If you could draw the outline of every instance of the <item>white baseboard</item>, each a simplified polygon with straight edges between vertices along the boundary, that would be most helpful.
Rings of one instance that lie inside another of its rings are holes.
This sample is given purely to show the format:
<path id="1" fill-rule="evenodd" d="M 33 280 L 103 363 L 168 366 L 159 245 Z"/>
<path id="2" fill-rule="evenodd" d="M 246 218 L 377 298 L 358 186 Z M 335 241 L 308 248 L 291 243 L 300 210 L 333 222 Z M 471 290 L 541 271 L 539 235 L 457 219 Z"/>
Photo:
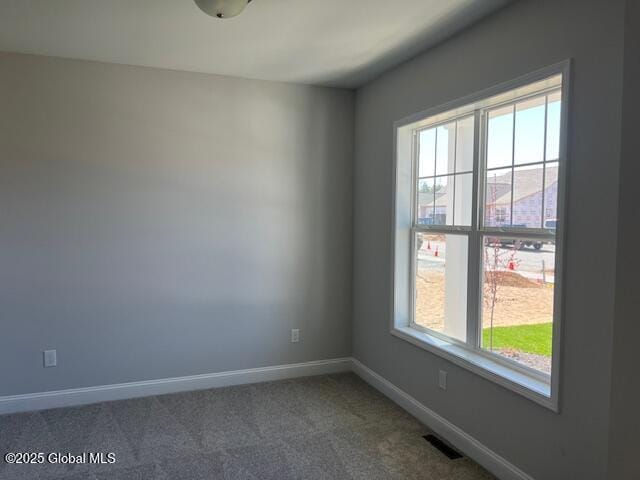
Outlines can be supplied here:
<path id="1" fill-rule="evenodd" d="M 533 478 L 519 469 L 453 424 L 439 415 L 399 388 L 357 360 L 353 358 L 353 371 L 364 380 L 418 419 L 434 432 L 450 443 L 472 459 L 502 480 L 533 480 Z"/>
<path id="2" fill-rule="evenodd" d="M 203 389 L 287 379 L 291 378 L 350 371 L 352 370 L 352 358 L 333 359 L 232 371 L 127 383 L 9 396 L 0 397 L 0 415 L 4 414 L 73 406 L 101 402 Z"/>
<path id="3" fill-rule="evenodd" d="M 308 376 L 352 371 L 414 416 L 436 433 L 502 480 L 534 480 L 519 469 L 453 424 L 439 415 L 356 359 L 350 357 L 308 362 L 172 378 L 36 393 L 0 397 L 0 415 L 5 414 L 81 405 L 109 401 L 195 390 L 279 380 Z"/>

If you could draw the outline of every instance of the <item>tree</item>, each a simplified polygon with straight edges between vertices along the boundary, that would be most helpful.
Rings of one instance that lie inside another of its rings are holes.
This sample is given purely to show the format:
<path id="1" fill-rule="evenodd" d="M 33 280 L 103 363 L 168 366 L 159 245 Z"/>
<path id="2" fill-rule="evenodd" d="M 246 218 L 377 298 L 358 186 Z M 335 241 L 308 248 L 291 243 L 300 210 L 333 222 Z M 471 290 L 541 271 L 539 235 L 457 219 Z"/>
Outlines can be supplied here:
<path id="1" fill-rule="evenodd" d="M 493 350 L 493 331 L 495 311 L 495 307 L 501 300 L 498 295 L 500 285 L 505 276 L 507 271 L 515 269 L 518 263 L 516 256 L 518 248 L 518 242 L 514 241 L 512 248 L 508 250 L 502 247 L 501 239 L 486 237 L 484 248 L 484 293 L 483 297 L 485 306 L 488 311 L 490 319 L 489 350 Z"/>
<path id="2" fill-rule="evenodd" d="M 432 187 L 426 182 L 421 182 L 419 189 L 420 193 L 433 193 L 433 187 Z"/>
<path id="3" fill-rule="evenodd" d="M 516 256 L 519 244 L 516 239 L 513 243 L 513 247 L 508 250 L 504 248 L 501 239 L 496 237 L 485 237 L 483 249 L 484 253 L 483 257 L 484 271 L 483 300 L 489 314 L 490 320 L 489 349 L 493 351 L 493 331 L 495 311 L 495 307 L 500 301 L 498 294 L 502 279 L 507 271 L 515 269 L 518 263 Z M 490 189 L 489 193 L 491 200 L 486 209 L 490 219 L 495 212 L 496 208 L 496 190 L 495 185 Z"/>

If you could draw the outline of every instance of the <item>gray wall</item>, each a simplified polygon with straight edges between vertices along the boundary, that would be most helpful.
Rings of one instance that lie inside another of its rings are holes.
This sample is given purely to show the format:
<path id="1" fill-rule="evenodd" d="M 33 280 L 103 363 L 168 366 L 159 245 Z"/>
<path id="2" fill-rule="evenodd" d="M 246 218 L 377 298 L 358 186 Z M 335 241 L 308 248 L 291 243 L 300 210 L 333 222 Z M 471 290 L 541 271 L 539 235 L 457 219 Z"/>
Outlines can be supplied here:
<path id="1" fill-rule="evenodd" d="M 620 171 L 620 188 L 616 284 L 616 296 L 612 367 L 611 414 L 609 457 L 609 480 L 640 480 L 640 461 L 637 457 L 640 450 L 640 375 L 638 371 L 638 340 L 640 336 L 640 297 L 638 293 L 638 273 L 640 269 L 640 213 L 637 187 L 640 176 L 640 139 L 637 116 L 640 109 L 640 30 L 640 3 L 636 0 L 626 0 L 623 93 L 622 153 Z"/>
<path id="2" fill-rule="evenodd" d="M 4 395 L 240 369 L 346 356 L 351 350 L 351 288 L 353 93 L 345 90 L 299 86 L 152 69 L 0 53 L 0 395 Z M 42 349 L 57 348 L 60 366 L 51 370 L 42 368 Z M 301 343 L 289 343 L 289 329 L 301 328 Z"/>
<path id="3" fill-rule="evenodd" d="M 356 104 L 356 144 L 354 210 L 354 354 L 356 358 L 537 479 L 602 479 L 606 475 L 612 331 L 616 253 L 617 209 L 622 83 L 623 1 L 579 0 L 521 0 L 436 48 L 395 69 L 357 91 Z M 569 57 L 574 60 L 569 139 L 570 152 L 563 350 L 559 415 L 524 398 L 389 334 L 393 129 L 393 122 L 413 113 L 448 102 Z M 437 386 L 438 368 L 449 371 L 448 391 L 440 391 Z"/>

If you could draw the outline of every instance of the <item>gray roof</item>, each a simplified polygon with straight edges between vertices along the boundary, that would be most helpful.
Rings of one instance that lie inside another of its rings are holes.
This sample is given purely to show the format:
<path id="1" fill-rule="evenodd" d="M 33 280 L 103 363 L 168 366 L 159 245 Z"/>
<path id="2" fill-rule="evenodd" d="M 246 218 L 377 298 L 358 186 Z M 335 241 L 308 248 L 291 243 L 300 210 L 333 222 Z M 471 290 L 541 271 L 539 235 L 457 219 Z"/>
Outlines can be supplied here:
<path id="1" fill-rule="evenodd" d="M 513 177 L 513 203 L 517 202 L 530 196 L 541 193 L 543 169 L 541 165 L 537 168 L 516 170 Z M 486 194 L 488 203 L 494 203 L 497 205 L 509 205 L 511 202 L 511 172 L 502 175 L 493 177 L 489 171 L 487 183 L 487 190 Z M 558 167 L 546 167 L 545 190 L 557 183 Z M 494 188 L 495 190 L 495 203 L 491 196 Z"/>
<path id="2" fill-rule="evenodd" d="M 533 168 L 516 170 L 514 177 L 514 196 L 513 201 L 517 202 L 537 193 L 540 193 L 542 178 L 542 165 L 537 168 Z M 487 199 L 489 203 L 495 203 L 495 205 L 509 205 L 511 202 L 511 172 L 501 174 L 494 177 L 489 171 L 487 186 Z M 546 167 L 546 177 L 545 190 L 557 183 L 558 177 L 558 166 Z M 447 206 L 447 201 L 446 196 L 447 190 L 447 186 L 443 186 L 435 195 L 435 206 Z M 421 193 L 419 195 L 419 205 L 433 206 L 433 193 Z M 495 195 L 495 202 L 491 200 L 493 195 Z"/>
<path id="3" fill-rule="evenodd" d="M 436 191 L 435 198 L 435 205 L 438 206 L 443 206 L 443 207 L 447 205 L 446 196 L 446 187 L 444 187 L 437 192 Z M 424 205 L 433 206 L 433 193 L 419 193 L 419 205 Z"/>

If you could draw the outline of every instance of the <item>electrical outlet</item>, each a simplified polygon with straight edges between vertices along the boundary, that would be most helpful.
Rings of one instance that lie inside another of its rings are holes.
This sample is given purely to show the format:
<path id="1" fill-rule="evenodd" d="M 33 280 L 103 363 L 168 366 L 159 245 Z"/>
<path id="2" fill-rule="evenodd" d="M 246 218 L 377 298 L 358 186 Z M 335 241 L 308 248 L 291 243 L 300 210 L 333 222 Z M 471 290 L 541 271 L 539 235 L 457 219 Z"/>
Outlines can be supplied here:
<path id="1" fill-rule="evenodd" d="M 299 342 L 299 329 L 292 329 L 291 332 L 291 343 L 295 343 Z"/>
<path id="2" fill-rule="evenodd" d="M 57 365 L 57 351 L 55 350 L 46 350 L 43 352 L 44 362 L 44 366 L 45 368 L 52 367 L 56 367 Z"/>
<path id="3" fill-rule="evenodd" d="M 438 384 L 440 389 L 445 390 L 447 389 L 447 372 L 445 371 L 441 370 L 439 371 L 439 375 Z"/>

